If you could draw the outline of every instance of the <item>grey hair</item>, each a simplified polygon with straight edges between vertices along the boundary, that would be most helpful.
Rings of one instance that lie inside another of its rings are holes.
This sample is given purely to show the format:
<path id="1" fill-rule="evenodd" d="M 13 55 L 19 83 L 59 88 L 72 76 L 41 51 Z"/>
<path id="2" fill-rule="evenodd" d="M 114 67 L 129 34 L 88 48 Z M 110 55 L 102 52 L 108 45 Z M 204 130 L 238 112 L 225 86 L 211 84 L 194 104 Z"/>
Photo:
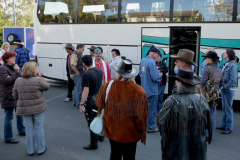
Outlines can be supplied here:
<path id="1" fill-rule="evenodd" d="M 197 86 L 192 85 L 184 83 L 181 82 L 181 84 L 178 88 L 177 86 L 177 92 L 180 93 L 198 93 L 198 91 Z"/>

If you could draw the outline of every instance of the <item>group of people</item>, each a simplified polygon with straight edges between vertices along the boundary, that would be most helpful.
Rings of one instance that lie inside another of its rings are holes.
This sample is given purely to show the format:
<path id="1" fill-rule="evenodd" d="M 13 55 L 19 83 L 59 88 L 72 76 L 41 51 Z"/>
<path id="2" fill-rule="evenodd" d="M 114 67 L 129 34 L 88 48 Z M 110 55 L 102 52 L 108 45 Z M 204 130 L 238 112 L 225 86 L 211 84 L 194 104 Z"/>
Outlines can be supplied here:
<path id="1" fill-rule="evenodd" d="M 16 112 L 17 128 L 18 132 L 20 136 L 26 136 L 27 152 L 29 155 L 33 155 L 35 151 L 35 141 L 37 148 L 37 154 L 43 154 L 47 149 L 45 143 L 43 126 L 44 116 L 44 111 L 48 109 L 42 92 L 47 90 L 50 86 L 41 76 L 37 69 L 38 64 L 34 62 L 30 62 L 29 51 L 20 40 L 16 39 L 13 43 L 13 47 L 14 51 L 9 51 L 9 43 L 3 43 L 4 49 L 1 50 L 2 54 L 1 58 L 2 62 L 0 69 L 0 100 L 1 106 L 4 110 L 5 115 L 4 124 L 4 139 L 6 143 L 15 144 L 19 142 L 18 140 L 13 137 L 12 124 L 13 115 L 14 111 Z"/>
<path id="2" fill-rule="evenodd" d="M 77 44 L 76 48 L 71 44 L 66 44 L 65 49 L 68 54 L 67 57 L 66 66 L 68 81 L 68 93 L 65 102 L 73 100 L 73 105 L 77 107 L 81 113 L 84 113 L 89 127 L 96 116 L 98 116 L 104 113 L 104 136 L 96 134 L 90 129 L 90 144 L 83 146 L 84 149 L 91 150 L 98 148 L 98 141 L 103 141 L 106 136 L 109 140 L 111 148 L 110 160 L 131 160 L 135 159 L 137 143 L 140 139 L 145 146 L 146 142 L 146 132 L 151 133 L 160 131 L 161 138 L 162 160 L 197 159 L 205 160 L 207 156 L 207 142 L 210 144 L 213 138 L 216 121 L 216 103 L 210 103 L 202 94 L 202 88 L 211 80 L 214 86 L 217 90 L 221 90 L 221 94 L 223 113 L 222 124 L 215 129 L 223 130 L 221 134 L 230 134 L 233 130 L 233 113 L 232 104 L 237 82 L 237 65 L 235 61 L 235 52 L 231 49 L 226 49 L 224 55 L 225 63 L 220 69 L 218 66 L 219 58 L 213 48 L 209 48 L 206 52 L 205 59 L 200 67 L 200 78 L 194 72 L 194 66 L 198 66 L 194 61 L 194 52 L 188 49 L 180 49 L 176 55 L 170 55 L 170 57 L 175 59 L 176 71 L 176 75 L 169 75 L 175 82 L 172 93 L 163 103 L 163 97 L 166 85 L 168 68 L 166 64 L 162 59 L 162 55 L 158 49 L 154 47 L 151 48 L 149 54 L 141 60 L 139 68 L 134 68 L 131 60 L 120 57 L 120 52 L 117 48 L 112 50 L 112 59 L 109 64 L 107 60 L 103 55 L 103 49 L 100 47 L 90 46 L 88 55 L 83 55 L 85 47 L 83 44 Z M 43 126 L 44 112 L 48 109 L 42 93 L 49 89 L 49 85 L 41 76 L 37 69 L 37 64 L 34 62 L 28 62 L 27 53 L 21 42 L 14 42 L 15 52 L 7 51 L 1 57 L 4 63 L 0 68 L 0 101 L 5 113 L 4 132 L 6 143 L 19 143 L 13 136 L 11 122 L 14 110 L 16 110 L 18 131 L 20 135 L 26 136 L 27 148 L 27 153 L 33 156 L 35 149 L 35 140 L 37 145 L 37 153 L 42 154 L 48 149 L 45 145 Z M 135 79 L 140 74 L 141 85 L 136 84 Z M 155 118 L 157 118 L 157 124 L 155 124 Z M 218 100 L 219 95 L 215 95 Z"/>

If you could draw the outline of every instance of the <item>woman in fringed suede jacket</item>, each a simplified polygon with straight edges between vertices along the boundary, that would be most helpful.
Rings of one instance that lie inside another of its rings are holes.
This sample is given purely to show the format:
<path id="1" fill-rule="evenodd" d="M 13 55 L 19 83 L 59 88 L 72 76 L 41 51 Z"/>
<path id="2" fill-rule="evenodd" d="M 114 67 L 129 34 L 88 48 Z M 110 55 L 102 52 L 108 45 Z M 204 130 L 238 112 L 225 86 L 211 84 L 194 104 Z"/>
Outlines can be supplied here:
<path id="1" fill-rule="evenodd" d="M 119 78 L 112 83 L 111 87 L 109 92 L 107 101 L 105 106 L 105 98 L 107 87 L 109 82 L 105 83 L 100 89 L 95 102 L 98 108 L 98 113 L 101 113 L 102 108 L 105 108 L 104 113 L 104 134 L 110 141 L 111 149 L 111 153 L 110 160 L 121 160 L 122 158 L 130 160 L 134 160 L 135 158 L 137 142 L 141 139 L 142 144 L 146 144 L 147 117 L 148 115 L 148 106 L 146 94 L 143 88 L 135 83 L 133 79 L 138 73 L 132 66 L 132 62 L 127 59 L 122 61 L 118 68 L 116 67 L 114 68 L 119 75 Z"/>

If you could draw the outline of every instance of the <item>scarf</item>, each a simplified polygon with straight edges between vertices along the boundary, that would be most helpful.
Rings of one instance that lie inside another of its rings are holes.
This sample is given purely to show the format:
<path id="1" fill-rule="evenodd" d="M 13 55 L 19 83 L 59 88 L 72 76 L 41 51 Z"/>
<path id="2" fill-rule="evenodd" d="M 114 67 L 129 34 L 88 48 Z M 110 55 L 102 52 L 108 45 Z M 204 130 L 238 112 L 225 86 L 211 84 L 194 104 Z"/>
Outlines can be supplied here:
<path id="1" fill-rule="evenodd" d="M 101 66 L 101 69 L 104 73 L 105 78 L 105 82 L 107 82 L 107 68 L 105 63 L 101 58 L 102 65 L 103 63 L 103 69 Z M 93 59 L 93 67 L 95 67 L 95 59 Z"/>

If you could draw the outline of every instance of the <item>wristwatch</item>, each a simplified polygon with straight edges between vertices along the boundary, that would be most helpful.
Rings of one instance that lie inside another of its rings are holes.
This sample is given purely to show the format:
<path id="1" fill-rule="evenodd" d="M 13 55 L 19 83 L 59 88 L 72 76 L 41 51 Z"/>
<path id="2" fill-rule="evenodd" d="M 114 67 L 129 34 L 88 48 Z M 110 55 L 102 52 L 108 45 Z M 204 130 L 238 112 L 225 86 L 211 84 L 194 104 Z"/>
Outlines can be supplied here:
<path id="1" fill-rule="evenodd" d="M 79 106 L 84 106 L 85 104 L 86 103 L 82 104 Z"/>

